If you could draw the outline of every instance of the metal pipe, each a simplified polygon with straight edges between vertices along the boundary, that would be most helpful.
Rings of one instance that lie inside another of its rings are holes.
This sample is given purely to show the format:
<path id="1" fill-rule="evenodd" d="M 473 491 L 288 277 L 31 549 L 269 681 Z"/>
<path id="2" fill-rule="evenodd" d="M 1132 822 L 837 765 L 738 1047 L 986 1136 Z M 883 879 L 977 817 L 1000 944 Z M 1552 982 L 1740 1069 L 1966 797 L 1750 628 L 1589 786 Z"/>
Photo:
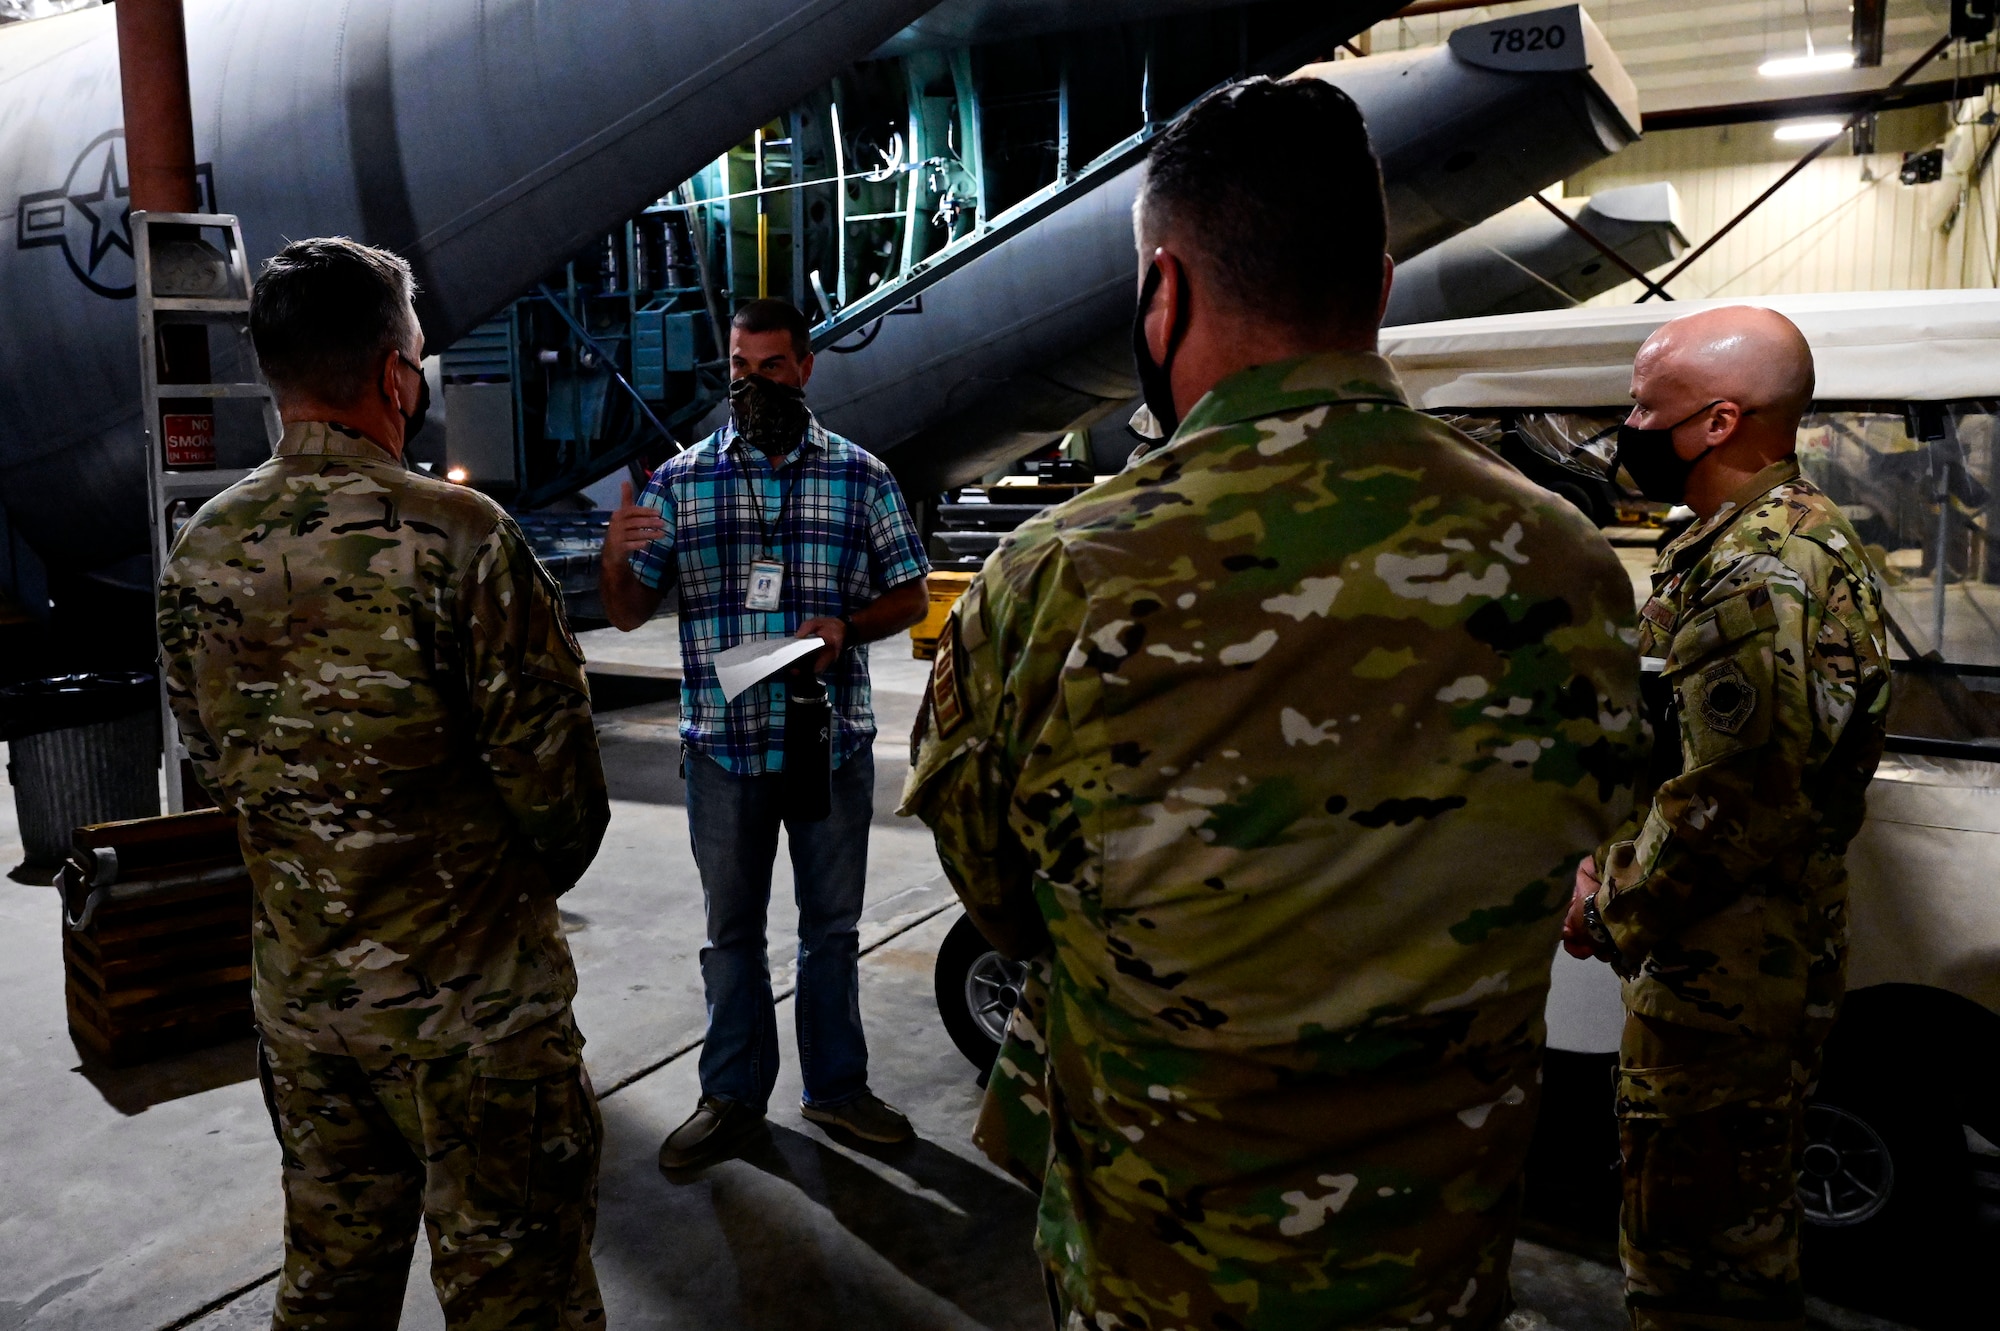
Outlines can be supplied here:
<path id="1" fill-rule="evenodd" d="M 717 349 L 717 354 L 726 360 L 728 353 L 727 323 L 722 317 L 719 297 L 710 275 L 708 249 L 711 239 L 706 215 L 698 210 L 697 202 L 690 186 L 684 184 L 679 190 L 686 203 L 689 244 L 692 251 L 697 280 L 700 286 L 706 312 L 710 320 L 712 337 Z"/>
<path id="2" fill-rule="evenodd" d="M 248 871 L 241 862 L 227 864 L 105 885 L 93 885 L 80 910 L 72 914 L 66 896 L 63 904 L 64 924 L 72 933 L 87 931 L 101 906 L 202 890 L 241 878 L 248 882 Z"/>
<path id="3" fill-rule="evenodd" d="M 1071 163 L 1071 49 L 1066 43 L 1062 48 L 1059 58 L 1057 147 L 1057 181 L 1066 182 L 1072 178 Z"/>
<path id="4" fill-rule="evenodd" d="M 838 305 L 844 309 L 848 303 L 846 183 L 847 174 L 844 139 L 838 100 L 829 102 L 830 119 L 835 160 L 836 193 L 835 250 L 836 273 L 835 294 Z"/>
<path id="5" fill-rule="evenodd" d="M 1947 587 L 1952 515 L 1951 469 L 1947 458 L 1962 455 L 1955 416 L 1948 409 L 1944 414 L 1944 436 L 1929 442 L 1937 520 L 1933 575 L 1933 649 L 1941 656 L 1946 655 L 1946 637 Z"/>
<path id="6" fill-rule="evenodd" d="M 202 211 L 196 169 L 185 26 L 181 0 L 122 0 L 114 7 L 124 119 L 130 207 L 135 210 L 190 213 Z"/>
<path id="7" fill-rule="evenodd" d="M 764 164 L 764 127 L 759 127 L 755 132 L 753 140 L 753 177 L 757 191 L 756 210 L 757 244 L 757 295 L 760 300 L 768 297 L 768 280 L 769 220 L 765 195 Z"/>

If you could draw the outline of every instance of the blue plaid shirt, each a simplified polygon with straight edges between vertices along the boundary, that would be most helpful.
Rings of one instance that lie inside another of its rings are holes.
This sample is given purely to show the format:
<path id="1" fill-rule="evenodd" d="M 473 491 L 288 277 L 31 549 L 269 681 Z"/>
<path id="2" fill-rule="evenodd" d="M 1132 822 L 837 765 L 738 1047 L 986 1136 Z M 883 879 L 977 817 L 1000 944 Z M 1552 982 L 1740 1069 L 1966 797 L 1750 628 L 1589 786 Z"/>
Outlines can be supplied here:
<path id="1" fill-rule="evenodd" d="M 851 615 L 892 589 L 929 573 L 930 564 L 900 489 L 882 461 L 811 420 L 799 450 L 774 460 L 738 440 L 733 422 L 664 463 L 652 476 L 639 501 L 663 513 L 667 534 L 631 557 L 638 579 L 655 591 L 680 586 L 680 630 L 684 672 L 680 732 L 683 744 L 741 775 L 782 771 L 785 700 L 782 683 L 774 678 L 726 703 L 713 665 L 715 655 L 745 640 L 793 635 L 808 618 Z M 836 767 L 876 735 L 865 645 L 844 651 L 827 682 L 833 715 L 832 755 Z M 767 612 L 744 608 L 752 562 L 768 557 L 784 566 L 780 610 Z"/>

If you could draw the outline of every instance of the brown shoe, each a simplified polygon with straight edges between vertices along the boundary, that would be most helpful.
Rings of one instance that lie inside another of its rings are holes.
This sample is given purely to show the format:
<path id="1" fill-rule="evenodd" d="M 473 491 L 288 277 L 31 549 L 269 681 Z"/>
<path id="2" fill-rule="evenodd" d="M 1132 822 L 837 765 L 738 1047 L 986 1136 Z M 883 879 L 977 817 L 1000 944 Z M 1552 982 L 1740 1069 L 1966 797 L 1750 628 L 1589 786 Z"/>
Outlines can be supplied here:
<path id="1" fill-rule="evenodd" d="M 915 1135 L 912 1125 L 906 1116 L 871 1093 L 864 1094 L 835 1106 L 820 1107 L 801 1101 L 801 1113 L 807 1120 L 827 1126 L 839 1128 L 865 1141 L 883 1144 L 894 1144 L 908 1141 Z"/>
<path id="2" fill-rule="evenodd" d="M 712 1097 L 703 1097 L 692 1115 L 663 1141 L 658 1158 L 660 1168 L 668 1170 L 685 1170 L 697 1168 L 727 1157 L 763 1124 L 764 1114 L 745 1105 Z"/>

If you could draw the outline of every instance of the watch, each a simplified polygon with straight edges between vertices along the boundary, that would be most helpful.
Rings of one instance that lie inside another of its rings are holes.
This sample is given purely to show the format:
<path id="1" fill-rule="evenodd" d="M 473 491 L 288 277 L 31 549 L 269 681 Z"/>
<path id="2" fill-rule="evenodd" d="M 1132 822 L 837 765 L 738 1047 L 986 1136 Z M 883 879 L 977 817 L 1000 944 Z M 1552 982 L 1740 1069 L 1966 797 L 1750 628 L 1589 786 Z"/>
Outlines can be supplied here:
<path id="1" fill-rule="evenodd" d="M 1586 899 L 1583 911 L 1584 928 L 1591 941 L 1594 953 L 1621 975 L 1626 973 L 1622 955 L 1601 917 L 1595 893 Z"/>

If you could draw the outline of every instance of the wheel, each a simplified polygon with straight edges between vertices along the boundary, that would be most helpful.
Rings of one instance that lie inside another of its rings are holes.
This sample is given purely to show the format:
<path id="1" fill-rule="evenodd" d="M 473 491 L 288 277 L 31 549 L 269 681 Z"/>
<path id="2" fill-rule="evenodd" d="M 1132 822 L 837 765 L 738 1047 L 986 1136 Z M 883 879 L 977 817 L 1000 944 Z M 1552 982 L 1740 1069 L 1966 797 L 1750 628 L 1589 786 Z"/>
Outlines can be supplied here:
<path id="1" fill-rule="evenodd" d="M 1885 1209 L 1896 1187 L 1894 1157 L 1886 1142 L 1867 1121 L 1838 1105 L 1814 1102 L 1804 1111 L 1805 1143 L 1799 1163 L 1799 1194 L 1806 1223 L 1826 1228 L 1844 1228 L 1867 1223 Z"/>
<path id="2" fill-rule="evenodd" d="M 934 974 L 935 993 L 942 1022 L 956 1047 L 983 1075 L 991 1068 L 1003 1037 L 1008 1018 L 1019 999 L 1024 967 L 1001 956 L 976 928 L 969 916 L 961 916 L 948 932 L 939 949 Z"/>
<path id="3" fill-rule="evenodd" d="M 1957 1326 L 1951 1311 L 1965 1291 L 1971 1224 L 1971 1158 L 1951 1098 L 1921 1076 L 1884 1077 L 1850 1064 L 1833 1072 L 1805 1112 L 1805 1144 L 1799 1160 L 1799 1189 L 1804 1221 L 1804 1275 L 1809 1290 L 1848 1306 L 1922 1327 Z"/>

